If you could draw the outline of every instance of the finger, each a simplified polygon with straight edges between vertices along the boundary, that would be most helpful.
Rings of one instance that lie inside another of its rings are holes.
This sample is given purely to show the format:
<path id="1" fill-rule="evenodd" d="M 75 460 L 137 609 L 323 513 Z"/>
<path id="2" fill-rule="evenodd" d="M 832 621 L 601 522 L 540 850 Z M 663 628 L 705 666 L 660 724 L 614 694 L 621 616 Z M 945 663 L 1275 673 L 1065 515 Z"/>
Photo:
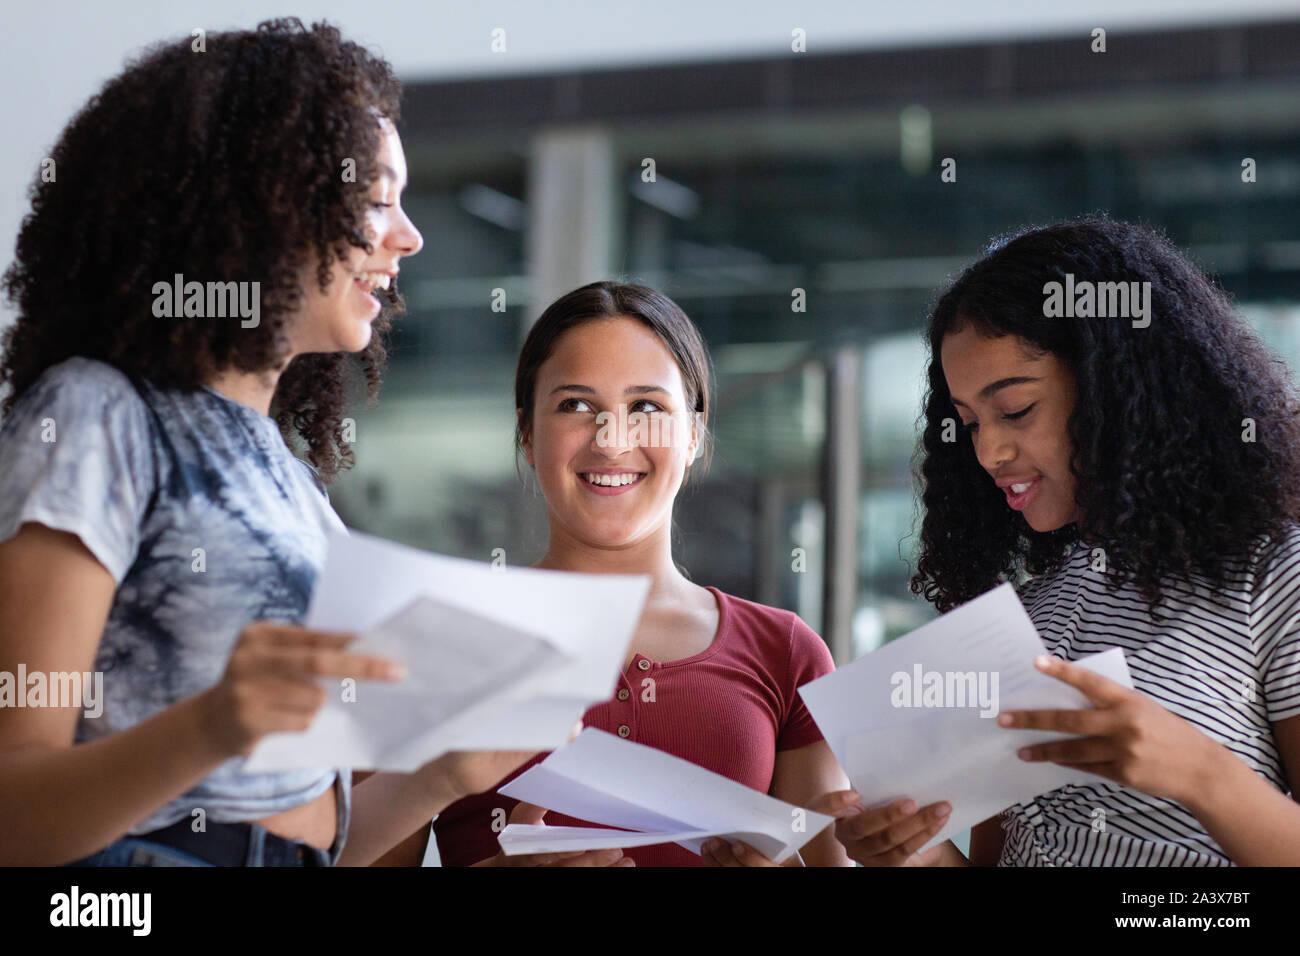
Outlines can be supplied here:
<path id="1" fill-rule="evenodd" d="M 842 826 L 845 833 L 855 839 L 860 839 L 880 833 L 888 827 L 907 819 L 918 812 L 918 808 L 914 801 L 904 798 L 882 808 L 864 809 L 859 813 L 845 816 L 837 825 L 837 829 Z"/>
<path id="2" fill-rule="evenodd" d="M 623 850 L 615 848 L 586 851 L 575 856 L 549 865 L 568 867 L 605 867 L 612 866 L 623 857 Z"/>
<path id="3" fill-rule="evenodd" d="M 1111 706 L 1124 700 L 1134 692 L 1119 684 L 1085 668 L 1049 655 L 1038 655 L 1033 663 L 1042 672 L 1080 690 L 1096 706 Z"/>
<path id="4" fill-rule="evenodd" d="M 317 685 L 284 679 L 273 679 L 265 682 L 264 693 L 266 705 L 274 711 L 294 713 L 315 712 L 325 703 L 326 691 Z"/>
<path id="5" fill-rule="evenodd" d="M 1000 727 L 1041 730 L 1069 733 L 1081 736 L 1101 736 L 1109 733 L 1115 725 L 1115 715 L 1111 709 L 1066 709 L 1062 710 L 1040 710 L 1006 711 L 999 714 L 997 720 Z"/>
<path id="6" fill-rule="evenodd" d="M 732 867 L 743 866 L 735 856 L 729 843 L 719 838 L 714 838 L 709 841 L 711 845 L 711 856 L 717 866 Z"/>
<path id="7" fill-rule="evenodd" d="M 303 649 L 279 647 L 262 651 L 261 664 L 267 670 L 290 678 L 331 677 L 349 677 L 361 680 L 379 680 L 394 681 L 402 679 L 406 672 L 405 666 L 400 662 L 381 657 L 357 654 L 334 650 Z"/>
<path id="8" fill-rule="evenodd" d="M 737 841 L 731 844 L 732 853 L 741 866 L 754 867 L 763 867 L 778 866 L 774 862 L 758 851 L 743 842 Z"/>
<path id="9" fill-rule="evenodd" d="M 891 824 L 884 829 L 860 840 L 860 850 L 868 855 L 874 855 L 890 853 L 901 847 L 911 847 L 899 857 L 900 862 L 925 843 L 931 835 L 938 832 L 947 821 L 951 808 L 946 802 L 940 802 L 926 807 L 909 817 Z"/>
<path id="10" fill-rule="evenodd" d="M 861 809 L 860 795 L 855 790 L 846 790 L 822 794 L 810 801 L 806 808 L 814 812 L 837 817 L 846 816 L 856 812 Z"/>
<path id="11" fill-rule="evenodd" d="M 584 728 L 583 721 L 580 719 L 575 723 L 571 729 L 566 742 L 571 742 L 576 739 Z"/>
<path id="12" fill-rule="evenodd" d="M 933 847 L 923 853 L 919 852 L 913 854 L 903 865 L 911 867 L 928 867 L 937 864 L 939 857 L 942 852 L 942 844 Z"/>
<path id="13" fill-rule="evenodd" d="M 904 864 L 913 859 L 926 844 L 946 825 L 949 814 L 945 814 L 937 817 L 932 814 L 928 816 L 929 823 L 917 833 L 902 843 L 891 852 L 894 858 L 893 862 Z"/>
<path id="14" fill-rule="evenodd" d="M 530 804 L 521 802 L 514 809 L 509 816 L 508 823 L 535 825 L 542 824 L 544 815 L 548 812 L 545 808 Z"/>
<path id="15" fill-rule="evenodd" d="M 246 629 L 244 633 L 255 643 L 266 645 L 287 645 L 328 649 L 341 649 L 356 638 L 355 632 L 339 632 L 305 628 L 298 625 L 286 624 L 275 622 L 257 622 Z"/>
<path id="16" fill-rule="evenodd" d="M 1080 764 L 1107 763 L 1115 760 L 1118 755 L 1118 748 L 1111 739 L 1100 737 L 1088 737 L 1077 740 L 1072 740 L 1049 742 L 1022 748 L 1018 751 L 1018 758 L 1028 762 L 1042 762 L 1047 761 L 1059 763 Z"/>

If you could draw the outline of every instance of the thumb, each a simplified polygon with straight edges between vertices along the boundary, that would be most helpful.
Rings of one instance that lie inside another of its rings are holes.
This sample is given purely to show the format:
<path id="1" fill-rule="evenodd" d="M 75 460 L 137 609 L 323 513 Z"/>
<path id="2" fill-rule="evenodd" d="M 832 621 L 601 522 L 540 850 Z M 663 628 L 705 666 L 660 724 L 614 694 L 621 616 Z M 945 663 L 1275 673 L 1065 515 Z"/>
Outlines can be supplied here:
<path id="1" fill-rule="evenodd" d="M 575 723 L 571 729 L 566 742 L 571 742 L 576 739 L 584 728 L 583 720 L 579 719 Z"/>
<path id="2" fill-rule="evenodd" d="M 512 824 L 529 824 L 534 825 L 543 823 L 543 817 L 549 811 L 538 806 L 521 802 L 514 809 L 510 815 L 508 822 Z"/>
<path id="3" fill-rule="evenodd" d="M 846 790 L 821 794 L 807 803 L 807 809 L 817 813 L 837 817 L 841 817 L 854 814 L 861 809 L 859 793 L 852 790 Z"/>

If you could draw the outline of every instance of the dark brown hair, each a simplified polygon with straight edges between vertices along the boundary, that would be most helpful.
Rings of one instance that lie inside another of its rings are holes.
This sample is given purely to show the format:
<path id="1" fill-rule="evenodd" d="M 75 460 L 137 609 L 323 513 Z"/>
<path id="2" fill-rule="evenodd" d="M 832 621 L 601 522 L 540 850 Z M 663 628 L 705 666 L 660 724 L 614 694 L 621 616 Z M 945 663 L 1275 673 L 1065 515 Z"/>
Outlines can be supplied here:
<path id="1" fill-rule="evenodd" d="M 196 388 L 220 370 L 259 371 L 278 368 L 284 361 L 286 323 L 301 301 L 300 271 L 316 259 L 318 283 L 324 291 L 334 263 L 355 247 L 374 252 L 364 233 L 369 187 L 379 173 L 376 112 L 397 123 L 400 86 L 388 65 L 322 22 L 309 28 L 293 18 L 263 22 L 256 30 L 209 34 L 201 53 L 189 37 L 156 45 L 108 82 L 69 123 L 51 153 L 55 178 L 32 186 L 32 209 L 22 223 L 15 261 L 2 280 L 19 319 L 4 335 L 0 385 L 9 385 L 6 412 L 47 368 L 77 354 L 99 360 L 163 387 Z M 358 356 L 340 353 L 298 355 L 280 377 L 272 410 L 287 440 L 295 431 L 307 445 L 308 457 L 325 479 L 353 463 L 340 426 L 349 374 L 363 371 L 369 396 L 376 394 L 386 354 L 382 335 L 402 300 L 393 292 L 375 323 L 371 344 Z M 153 316 L 153 286 L 178 274 L 200 281 L 260 282 L 260 325 L 243 329 L 239 319 Z M 355 176 L 344 178 L 346 160 L 355 162 Z"/>
<path id="2" fill-rule="evenodd" d="M 530 329 L 520 353 L 515 380 L 516 408 L 523 410 L 517 420 L 515 443 L 517 452 L 521 451 L 523 439 L 532 427 L 536 382 L 539 369 L 550 355 L 559 339 L 569 330 L 594 320 L 626 317 L 638 320 L 654 332 L 672 355 L 681 372 L 689 408 L 696 414 L 700 440 L 697 471 L 703 473 L 711 456 L 711 437 L 707 428 L 711 406 L 712 370 L 708 352 L 700 332 L 679 306 L 662 292 L 637 284 L 603 281 L 589 284 L 560 297 L 546 309 Z"/>

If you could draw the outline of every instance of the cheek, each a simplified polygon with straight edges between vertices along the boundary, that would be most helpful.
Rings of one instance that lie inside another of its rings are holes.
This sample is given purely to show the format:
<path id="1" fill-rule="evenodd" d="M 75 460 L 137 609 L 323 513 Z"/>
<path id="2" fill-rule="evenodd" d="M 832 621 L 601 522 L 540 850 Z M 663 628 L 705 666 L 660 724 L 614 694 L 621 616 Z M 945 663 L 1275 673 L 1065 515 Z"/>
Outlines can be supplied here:
<path id="1" fill-rule="evenodd" d="M 575 424 L 563 425 L 546 422 L 539 422 L 533 432 L 533 453 L 538 473 L 560 472 L 570 470 L 575 458 L 590 441 L 590 437 L 586 430 Z"/>

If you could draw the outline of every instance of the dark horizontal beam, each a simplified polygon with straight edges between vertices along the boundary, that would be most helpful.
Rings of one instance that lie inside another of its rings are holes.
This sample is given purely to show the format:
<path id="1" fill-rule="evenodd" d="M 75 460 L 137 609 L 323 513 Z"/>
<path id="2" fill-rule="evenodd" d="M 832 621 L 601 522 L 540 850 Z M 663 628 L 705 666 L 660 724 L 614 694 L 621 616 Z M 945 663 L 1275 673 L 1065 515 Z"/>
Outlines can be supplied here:
<path id="1" fill-rule="evenodd" d="M 640 121 L 726 113 L 778 113 L 880 107 L 916 101 L 981 101 L 1170 85 L 1300 79 L 1300 19 L 1280 22 L 1128 33 L 1108 30 L 1105 53 L 1093 53 L 1088 30 L 1074 37 L 829 54 L 791 54 L 773 58 L 407 84 L 403 107 L 405 125 L 418 140 L 466 134 L 514 135 L 538 126 L 596 121 L 619 126 Z"/>

